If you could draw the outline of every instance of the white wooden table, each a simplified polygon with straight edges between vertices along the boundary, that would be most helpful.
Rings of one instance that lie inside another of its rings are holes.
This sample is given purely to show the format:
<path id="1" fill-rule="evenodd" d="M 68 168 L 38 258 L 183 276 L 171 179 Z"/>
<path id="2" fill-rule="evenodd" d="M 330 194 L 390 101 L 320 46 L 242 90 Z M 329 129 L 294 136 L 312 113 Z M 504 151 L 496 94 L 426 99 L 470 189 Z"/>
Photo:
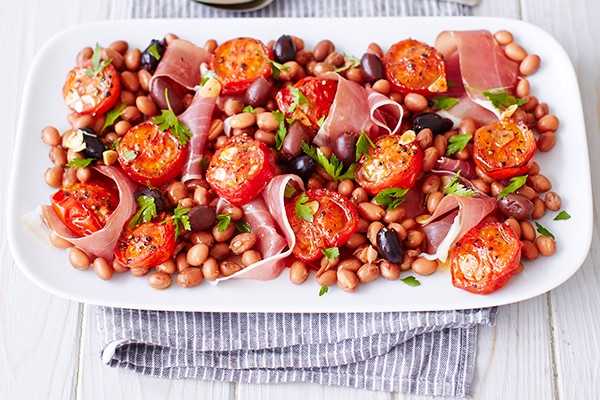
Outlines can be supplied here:
<path id="1" fill-rule="evenodd" d="M 7 245 L 6 228 L 4 222 L 0 225 L 0 399 L 84 399 L 95 398 L 124 399 L 179 399 L 192 397 L 222 399 L 360 399 L 409 399 L 422 397 L 298 383 L 292 384 L 264 385 L 153 379 L 124 370 L 107 368 L 99 359 L 99 344 L 93 306 L 71 302 L 50 294 L 32 284 L 17 270 Z M 567 282 L 553 291 L 521 303 L 501 307 L 497 326 L 480 328 L 473 397 L 483 399 L 600 399 L 600 272 L 596 264 L 600 263 L 599 224 L 595 218 L 595 232 L 590 253 L 581 269 Z M 0 105 L 4 144 L 0 148 L 0 176 L 7 183 L 22 91 L 29 65 L 35 53 L 50 36 L 74 24 L 89 21 L 124 17 L 126 10 L 118 0 L 0 0 L 0 80 Z M 600 4 L 598 0 L 483 0 L 473 12 L 477 15 L 523 19 L 547 30 L 565 47 L 575 66 L 582 93 L 589 146 L 594 192 L 600 191 L 600 178 L 593 172 L 600 170 L 599 112 L 600 70 L 600 30 L 597 26 Z M 0 189 L 0 210 L 4 215 L 9 187 L 5 183 Z"/>

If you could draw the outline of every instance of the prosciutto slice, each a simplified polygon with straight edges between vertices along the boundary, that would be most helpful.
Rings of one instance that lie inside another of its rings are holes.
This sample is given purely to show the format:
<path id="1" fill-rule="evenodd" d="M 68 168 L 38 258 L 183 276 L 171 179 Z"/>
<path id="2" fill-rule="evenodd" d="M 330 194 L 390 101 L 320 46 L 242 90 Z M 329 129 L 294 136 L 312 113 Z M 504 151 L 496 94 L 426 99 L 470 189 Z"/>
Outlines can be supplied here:
<path id="1" fill-rule="evenodd" d="M 199 179 L 203 177 L 200 162 L 203 158 L 205 142 L 208 135 L 213 112 L 216 102 L 217 96 L 207 95 L 200 89 L 196 94 L 192 102 L 185 112 L 178 117 L 180 121 L 186 125 L 193 134 L 189 142 L 189 147 L 188 158 L 182 172 L 182 180 L 184 183 L 192 179 Z"/>
<path id="2" fill-rule="evenodd" d="M 194 89 L 194 87 L 200 83 L 201 79 L 200 67 L 202 63 L 208 63 L 211 58 L 211 54 L 205 50 L 188 41 L 180 39 L 176 39 L 169 43 L 165 51 L 155 72 L 150 81 L 150 91 L 154 100 L 160 108 L 167 109 L 164 93 L 164 88 L 171 89 L 174 93 L 169 96 L 170 100 L 172 95 L 180 98 L 186 93 Z M 174 106 L 174 111 L 178 113 Z"/>
<path id="3" fill-rule="evenodd" d="M 459 98 L 459 103 L 442 114 L 454 120 L 461 119 L 468 116 L 473 119 L 480 125 L 490 124 L 500 117 L 500 113 L 480 91 L 484 91 L 496 88 L 504 88 L 512 94 L 517 83 L 518 75 L 518 64 L 507 57 L 490 32 L 485 30 L 475 31 L 446 31 L 439 34 L 436 40 L 435 47 L 443 54 L 446 61 L 447 78 L 457 85 L 449 90 L 445 95 Z"/>
<path id="4" fill-rule="evenodd" d="M 494 198 L 484 195 L 478 195 L 470 197 L 451 195 L 447 195 L 442 200 L 431 217 L 422 222 L 423 228 L 427 237 L 429 254 L 421 254 L 428 259 L 438 259 L 444 263 L 446 260 L 451 246 L 472 228 L 478 224 L 488 215 L 495 210 L 497 202 Z M 458 212 L 454 213 L 457 208 Z"/>
<path id="5" fill-rule="evenodd" d="M 291 254 L 296 242 L 295 235 L 288 221 L 285 209 L 285 189 L 288 184 L 293 184 L 303 190 L 303 181 L 296 175 L 288 174 L 277 176 L 271 180 L 260 196 L 242 207 L 244 211 L 244 217 L 257 237 L 256 249 L 262 254 L 263 260 L 259 261 L 228 277 L 216 279 L 216 283 L 233 278 L 238 278 L 260 280 L 268 280 L 277 278 L 285 266 L 286 260 Z"/>
<path id="6" fill-rule="evenodd" d="M 401 105 L 380 93 L 369 87 L 367 89 L 368 96 L 367 100 L 369 105 L 370 120 L 390 135 L 395 134 L 400 128 L 403 116 L 403 109 Z"/>
<path id="7" fill-rule="evenodd" d="M 117 168 L 108 166 L 96 166 L 94 169 L 115 181 L 119 191 L 119 204 L 107 220 L 106 225 L 98 231 L 84 237 L 80 237 L 76 235 L 68 228 L 64 224 L 49 205 L 42 206 L 42 217 L 47 226 L 58 236 L 66 240 L 87 253 L 94 256 L 103 258 L 110 262 L 114 256 L 114 248 L 125 223 L 136 210 L 137 206 L 134 197 L 135 184 Z"/>

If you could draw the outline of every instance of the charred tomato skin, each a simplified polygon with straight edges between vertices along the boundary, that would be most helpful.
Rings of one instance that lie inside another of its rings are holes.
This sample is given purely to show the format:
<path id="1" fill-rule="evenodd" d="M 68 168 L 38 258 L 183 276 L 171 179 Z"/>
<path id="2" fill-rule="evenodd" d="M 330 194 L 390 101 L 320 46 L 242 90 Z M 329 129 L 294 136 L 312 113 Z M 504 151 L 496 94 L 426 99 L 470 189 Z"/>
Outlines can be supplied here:
<path id="1" fill-rule="evenodd" d="M 82 115 L 86 114 L 97 115 L 103 114 L 110 110 L 115 104 L 119 98 L 120 90 L 120 79 L 116 70 L 112 63 L 105 66 L 97 75 L 91 76 L 87 75 L 88 68 L 92 67 L 91 61 L 87 61 L 77 66 L 70 71 L 63 86 L 63 95 L 66 105 L 74 112 Z"/>
<path id="2" fill-rule="evenodd" d="M 165 222 L 166 214 L 161 214 L 158 218 L 150 222 L 146 222 L 129 229 L 127 223 L 117 242 L 114 252 L 116 260 L 125 267 L 132 268 L 151 268 L 160 264 L 168 260 L 172 255 L 176 246 L 176 230 L 173 220 L 169 220 Z"/>
<path id="3" fill-rule="evenodd" d="M 294 208 L 301 194 L 295 197 L 292 202 L 286 205 L 286 214 L 291 227 L 296 237 L 296 244 L 293 249 L 293 254 L 299 259 L 306 262 L 314 262 L 323 256 L 322 249 L 340 246 L 346 242 L 355 232 L 358 226 L 358 213 L 356 207 L 345 197 L 337 192 L 323 188 L 319 189 L 312 189 L 304 192 L 308 199 L 305 204 L 309 204 L 316 209 L 313 215 L 313 221 L 307 221 L 297 216 Z"/>
<path id="4" fill-rule="evenodd" d="M 452 285 L 476 294 L 489 294 L 504 286 L 518 269 L 520 263 L 522 243 L 509 225 L 498 222 L 490 222 L 474 227 L 459 240 L 451 252 L 451 267 Z"/>
<path id="5" fill-rule="evenodd" d="M 206 174 L 206 180 L 219 196 L 234 205 L 243 205 L 255 198 L 268 184 L 275 174 L 271 151 L 263 142 L 254 139 L 245 134 L 230 137 L 212 156 Z"/>
<path id="6" fill-rule="evenodd" d="M 394 89 L 404 94 L 411 93 L 417 93 L 426 96 L 430 96 L 447 91 L 447 84 L 444 58 L 441 53 L 434 48 L 422 42 L 412 39 L 405 39 L 391 46 L 384 56 L 383 61 L 386 73 L 386 77 Z"/>
<path id="7" fill-rule="evenodd" d="M 477 129 L 474 136 L 473 158 L 476 166 L 493 179 L 507 179 L 527 173 L 532 166 L 537 147 L 534 135 L 524 122 L 511 118 L 507 118 Z"/>
<path id="8" fill-rule="evenodd" d="M 355 174 L 356 182 L 370 194 L 375 195 L 385 188 L 400 188 L 409 189 L 414 185 L 421 168 L 423 157 L 423 153 L 416 140 L 410 140 L 411 136 L 406 134 L 400 135 L 386 135 L 379 138 L 375 143 L 375 148 L 370 147 L 367 154 L 363 154 L 360 159 Z"/>
<path id="9" fill-rule="evenodd" d="M 54 211 L 64 224 L 74 233 L 81 237 L 89 235 L 103 228 L 109 217 L 118 205 L 119 199 L 117 189 L 102 180 L 94 180 L 84 183 L 78 182 L 58 190 L 51 198 L 51 204 Z"/>
<path id="10" fill-rule="evenodd" d="M 315 132 L 319 130 L 320 124 L 329 114 L 331 106 L 334 101 L 338 85 L 337 81 L 312 77 L 305 77 L 293 85 L 297 89 L 305 96 L 309 103 L 300 102 L 290 111 L 294 102 L 294 98 L 290 89 L 286 88 L 280 89 L 276 96 L 276 100 L 279 110 L 287 117 L 298 121 L 310 128 Z"/>
<path id="11" fill-rule="evenodd" d="M 150 121 L 146 121 L 133 127 L 122 136 L 117 147 L 117 154 L 119 163 L 128 176 L 142 185 L 158 186 L 173 179 L 178 176 L 185 162 L 187 155 L 187 147 L 182 145 L 169 131 L 162 131 Z"/>
<path id="12" fill-rule="evenodd" d="M 216 47 L 212 61 L 212 69 L 216 74 L 222 86 L 222 94 L 230 94 L 243 92 L 256 80 L 261 77 L 269 78 L 271 74 L 271 69 L 272 51 L 260 41 L 256 39 L 244 37 L 229 40 Z"/>

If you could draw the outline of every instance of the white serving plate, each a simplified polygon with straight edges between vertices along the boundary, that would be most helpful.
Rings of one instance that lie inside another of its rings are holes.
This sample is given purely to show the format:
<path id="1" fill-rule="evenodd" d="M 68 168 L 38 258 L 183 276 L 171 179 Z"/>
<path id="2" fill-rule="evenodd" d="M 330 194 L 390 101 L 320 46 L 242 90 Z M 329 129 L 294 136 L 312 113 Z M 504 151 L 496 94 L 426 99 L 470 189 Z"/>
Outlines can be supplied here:
<path id="1" fill-rule="evenodd" d="M 338 312 L 361 311 L 415 311 L 461 309 L 494 306 L 521 301 L 549 291 L 567 280 L 582 264 L 589 250 L 592 230 L 592 201 L 587 144 L 579 90 L 573 67 L 566 53 L 556 40 L 540 28 L 520 21 L 494 18 L 433 18 L 313 19 L 283 19 L 137 20 L 107 21 L 76 26 L 61 33 L 49 40 L 38 53 L 31 67 L 25 89 L 18 128 L 8 203 L 8 238 L 15 260 L 25 275 L 35 283 L 50 292 L 79 302 L 122 307 L 164 310 L 199 311 Z M 556 235 L 557 249 L 555 256 L 525 262 L 525 271 L 512 279 L 503 289 L 486 296 L 477 295 L 452 287 L 449 270 L 441 270 L 432 276 L 420 277 L 421 286 L 410 287 L 399 281 L 387 281 L 381 278 L 371 284 L 361 285 L 355 293 L 347 293 L 333 286 L 326 295 L 319 297 L 319 287 L 312 277 L 300 287 L 290 283 L 286 271 L 276 280 L 266 282 L 235 280 L 214 287 L 204 283 L 196 288 L 184 290 L 175 285 L 168 290 L 158 291 L 149 287 L 145 278 L 136 278 L 127 273 L 115 275 L 111 281 L 102 281 L 90 270 L 81 272 L 70 267 L 65 250 L 56 249 L 32 236 L 22 225 L 22 217 L 42 203 L 48 203 L 53 191 L 44 184 L 43 173 L 49 167 L 48 148 L 40 139 L 41 128 L 51 124 L 63 131 L 68 128 L 66 107 L 60 91 L 68 71 L 74 66 L 76 54 L 84 46 L 107 45 L 118 39 L 128 40 L 132 47 L 144 48 L 150 40 L 172 32 L 201 46 L 210 37 L 220 42 L 238 36 L 251 36 L 267 41 L 283 34 L 298 35 L 310 48 L 323 38 L 333 40 L 338 51 L 360 56 L 371 42 L 377 42 L 385 49 L 397 41 L 410 37 L 432 44 L 440 30 L 509 29 L 524 48 L 541 56 L 542 67 L 530 80 L 532 93 L 548 104 L 561 121 L 556 147 L 549 153 L 536 155 L 543 173 L 550 178 L 572 218 L 565 221 L 552 221 L 554 213 L 550 213 L 539 222 Z"/>

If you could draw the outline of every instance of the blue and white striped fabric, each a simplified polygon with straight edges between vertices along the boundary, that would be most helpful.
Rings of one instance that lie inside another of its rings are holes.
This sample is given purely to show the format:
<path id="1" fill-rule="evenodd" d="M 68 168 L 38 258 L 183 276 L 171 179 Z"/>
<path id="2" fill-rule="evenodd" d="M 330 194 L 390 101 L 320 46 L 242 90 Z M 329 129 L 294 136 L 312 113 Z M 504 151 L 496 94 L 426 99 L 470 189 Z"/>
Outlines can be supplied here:
<path id="1" fill-rule="evenodd" d="M 259 383 L 274 383 L 300 381 L 384 391 L 398 391 L 423 395 L 470 396 L 474 366 L 478 325 L 494 325 L 497 309 L 468 310 L 439 312 L 297 314 L 168 312 L 97 307 L 97 317 L 102 343 L 102 359 L 108 366 L 125 368 L 147 375 L 165 378 L 182 378 Z M 470 9 L 465 4 L 473 0 L 459 0 L 463 4 L 434 0 L 277 0 L 266 8 L 248 13 L 234 13 L 218 10 L 186 0 L 126 0 L 126 5 L 129 18 L 188 17 L 197 18 L 253 16 L 260 17 L 336 17 L 424 15 L 467 15 Z"/>

